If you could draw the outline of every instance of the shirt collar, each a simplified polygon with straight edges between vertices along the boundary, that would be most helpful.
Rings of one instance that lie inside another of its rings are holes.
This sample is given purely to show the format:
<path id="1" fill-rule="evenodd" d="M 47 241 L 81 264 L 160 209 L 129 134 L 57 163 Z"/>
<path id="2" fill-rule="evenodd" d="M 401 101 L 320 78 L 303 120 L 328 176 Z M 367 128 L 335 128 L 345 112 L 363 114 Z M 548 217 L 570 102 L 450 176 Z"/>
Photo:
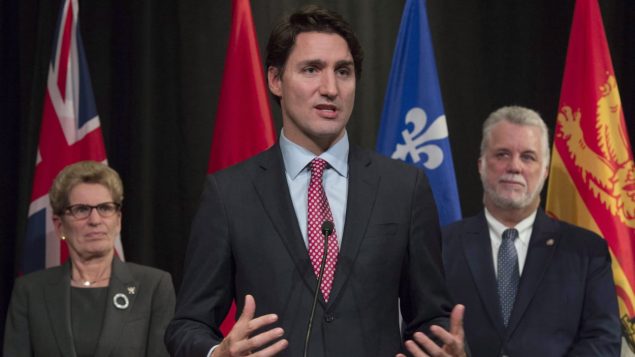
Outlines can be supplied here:
<path id="1" fill-rule="evenodd" d="M 312 152 L 293 142 L 284 136 L 284 130 L 281 130 L 280 139 L 279 141 L 285 167 L 286 172 L 293 181 L 300 173 L 316 156 Z M 326 151 L 318 156 L 328 162 L 329 166 L 342 177 L 347 177 L 348 173 L 348 164 L 349 142 L 347 132 L 345 132 L 342 138 L 339 140 Z"/>
<path id="2" fill-rule="evenodd" d="M 527 232 L 531 232 L 536 216 L 537 210 L 530 215 L 526 218 L 519 222 L 516 226 L 512 227 L 518 230 L 519 234 L 519 238 L 521 242 L 527 245 L 530 238 L 530 234 L 526 234 Z M 501 238 L 504 231 L 509 228 L 492 216 L 489 211 L 485 207 L 485 216 L 490 230 L 494 232 L 496 237 L 499 239 Z"/>

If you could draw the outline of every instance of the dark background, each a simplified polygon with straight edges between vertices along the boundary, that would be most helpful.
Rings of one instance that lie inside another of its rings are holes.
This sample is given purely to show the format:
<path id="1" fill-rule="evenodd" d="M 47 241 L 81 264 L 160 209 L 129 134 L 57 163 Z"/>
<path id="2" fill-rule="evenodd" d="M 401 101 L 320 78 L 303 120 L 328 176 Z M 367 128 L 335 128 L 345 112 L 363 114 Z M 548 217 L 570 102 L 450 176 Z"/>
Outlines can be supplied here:
<path id="1" fill-rule="evenodd" d="M 122 237 L 126 260 L 154 266 L 170 271 L 178 288 L 191 220 L 196 208 L 206 170 L 231 18 L 231 0 L 144 1 L 140 0 L 80 0 L 80 24 L 109 162 L 121 175 L 126 189 Z M 537 109 L 552 129 L 556 115 L 574 4 L 574 0 L 489 0 L 428 0 L 428 11 L 464 217 L 475 213 L 481 208 L 481 188 L 476 168 L 481 123 L 490 112 L 503 105 L 518 104 Z M 20 245 L 25 229 L 48 64 L 60 0 L 0 0 L 0 326 L 2 333 L 5 312 L 21 252 Z M 364 46 L 366 57 L 355 108 L 348 128 L 351 141 L 370 148 L 374 147 L 393 50 L 404 2 L 399 0 L 334 0 L 316 1 L 342 13 L 351 22 Z M 635 0 L 600 0 L 601 9 L 631 140 L 635 137 L 635 64 Z M 308 0 L 251 0 L 261 51 L 274 21 L 285 11 L 291 11 Z M 279 110 L 272 101 L 277 128 L 280 129 Z"/>

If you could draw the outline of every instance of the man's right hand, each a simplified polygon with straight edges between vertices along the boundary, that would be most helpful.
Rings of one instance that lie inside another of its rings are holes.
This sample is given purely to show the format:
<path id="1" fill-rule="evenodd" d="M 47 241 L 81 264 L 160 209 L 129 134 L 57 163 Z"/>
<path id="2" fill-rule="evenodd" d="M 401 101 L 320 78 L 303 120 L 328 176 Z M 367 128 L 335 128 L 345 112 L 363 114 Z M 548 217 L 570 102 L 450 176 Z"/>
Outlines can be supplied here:
<path id="1" fill-rule="evenodd" d="M 284 332 L 282 328 L 273 328 L 253 336 L 253 332 L 277 321 L 278 317 L 274 314 L 270 314 L 254 318 L 256 307 L 254 297 L 246 294 L 244 307 L 240 317 L 235 324 L 229 333 L 212 353 L 212 357 L 256 356 L 263 357 L 270 356 L 274 356 L 289 346 L 287 339 L 282 339 L 262 350 L 255 352 L 251 352 L 283 336 Z"/>

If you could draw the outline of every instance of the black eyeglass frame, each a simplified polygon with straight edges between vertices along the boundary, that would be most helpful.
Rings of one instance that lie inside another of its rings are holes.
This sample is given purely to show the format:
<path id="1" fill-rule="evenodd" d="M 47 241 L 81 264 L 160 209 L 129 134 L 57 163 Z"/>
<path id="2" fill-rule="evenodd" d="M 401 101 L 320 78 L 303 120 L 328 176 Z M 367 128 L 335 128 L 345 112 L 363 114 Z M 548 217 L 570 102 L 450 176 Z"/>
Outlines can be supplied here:
<path id="1" fill-rule="evenodd" d="M 112 217 L 115 213 L 120 212 L 122 205 L 116 202 L 103 202 L 96 205 L 80 204 L 76 204 L 68 206 L 64 210 L 65 214 L 72 216 L 74 218 L 79 220 L 88 218 L 92 213 L 93 209 L 97 210 L 98 214 L 103 218 L 107 218 Z M 78 208 L 88 209 L 88 213 L 84 214 L 79 213 Z M 111 211 L 108 209 L 114 205 L 114 209 Z"/>

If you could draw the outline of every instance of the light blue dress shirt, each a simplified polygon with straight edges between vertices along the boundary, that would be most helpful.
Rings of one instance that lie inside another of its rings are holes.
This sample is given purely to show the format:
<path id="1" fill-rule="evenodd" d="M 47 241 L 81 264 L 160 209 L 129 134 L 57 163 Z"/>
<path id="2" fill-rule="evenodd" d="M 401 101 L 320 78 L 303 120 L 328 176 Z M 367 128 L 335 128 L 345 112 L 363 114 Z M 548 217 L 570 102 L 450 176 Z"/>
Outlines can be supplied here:
<path id="1" fill-rule="evenodd" d="M 308 189 L 311 174 L 309 164 L 316 156 L 311 152 L 292 142 L 284 136 L 284 130 L 282 130 L 279 141 L 284 163 L 287 182 L 296 215 L 305 245 L 308 250 L 307 223 Z M 348 186 L 348 164 L 349 144 L 347 132 L 341 139 L 319 157 L 325 160 L 329 165 L 323 173 L 323 184 L 332 213 L 339 246 L 341 250 L 342 238 L 345 220 Z M 209 357 L 219 345 L 214 345 L 206 355 Z"/>
<path id="2" fill-rule="evenodd" d="M 323 173 L 323 184 L 332 213 L 339 246 L 341 247 L 346 212 L 348 185 L 348 164 L 349 144 L 347 132 L 343 137 L 326 151 L 318 156 L 330 164 Z M 295 212 L 305 244 L 308 248 L 307 227 L 308 190 L 311 174 L 309 163 L 316 157 L 312 152 L 292 142 L 284 136 L 284 130 L 282 130 L 279 141 L 285 168 L 286 177 Z"/>

